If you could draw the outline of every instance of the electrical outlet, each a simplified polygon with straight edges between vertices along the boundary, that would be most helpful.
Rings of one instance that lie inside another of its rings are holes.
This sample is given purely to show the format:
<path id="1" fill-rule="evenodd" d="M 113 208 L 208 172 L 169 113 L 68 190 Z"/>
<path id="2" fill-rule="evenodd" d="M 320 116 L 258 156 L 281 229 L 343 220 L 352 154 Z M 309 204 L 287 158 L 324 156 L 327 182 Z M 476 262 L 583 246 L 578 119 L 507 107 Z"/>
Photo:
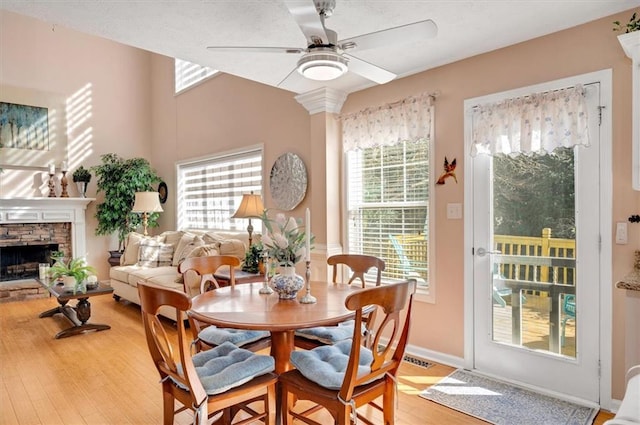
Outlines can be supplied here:
<path id="1" fill-rule="evenodd" d="M 627 223 L 625 222 L 618 222 L 616 223 L 616 227 L 615 240 L 616 244 L 627 244 L 628 242 Z"/>
<path id="2" fill-rule="evenodd" d="M 448 203 L 447 206 L 447 219 L 462 219 L 462 204 L 460 203 Z"/>

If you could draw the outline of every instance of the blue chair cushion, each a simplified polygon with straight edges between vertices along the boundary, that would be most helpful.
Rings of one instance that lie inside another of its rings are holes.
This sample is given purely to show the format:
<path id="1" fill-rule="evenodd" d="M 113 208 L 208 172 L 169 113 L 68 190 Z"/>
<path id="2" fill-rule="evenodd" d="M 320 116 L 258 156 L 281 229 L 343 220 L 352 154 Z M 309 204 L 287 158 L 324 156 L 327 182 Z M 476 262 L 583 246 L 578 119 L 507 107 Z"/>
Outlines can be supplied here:
<path id="1" fill-rule="evenodd" d="M 258 376 L 274 371 L 275 367 L 275 361 L 273 357 L 265 355 L 258 355 L 248 350 L 240 348 L 229 342 L 227 342 L 208 350 L 200 352 L 192 357 L 193 364 L 204 388 L 208 395 L 218 394 L 243 384 Z"/>
<path id="2" fill-rule="evenodd" d="M 297 330 L 294 335 L 311 340 L 316 340 L 325 344 L 334 344 L 340 341 L 353 338 L 354 328 L 354 320 L 350 320 L 338 324 L 337 326 L 321 327 L 316 327 Z"/>
<path id="3" fill-rule="evenodd" d="M 332 345 L 321 346 L 308 351 L 293 351 L 290 358 L 291 362 L 300 372 L 304 376 L 308 379 L 326 388 L 334 390 L 341 389 L 349 359 L 352 340 L 345 340 Z M 371 351 L 364 347 L 361 347 L 357 376 L 361 376 L 371 372 L 371 365 L 373 358 Z"/>
<path id="4" fill-rule="evenodd" d="M 219 328 L 215 326 L 208 326 L 201 331 L 197 338 L 209 345 L 214 346 L 221 345 L 226 342 L 230 342 L 239 347 L 241 347 L 247 344 L 269 336 L 269 332 L 267 331 L 241 330 L 228 328 Z"/>

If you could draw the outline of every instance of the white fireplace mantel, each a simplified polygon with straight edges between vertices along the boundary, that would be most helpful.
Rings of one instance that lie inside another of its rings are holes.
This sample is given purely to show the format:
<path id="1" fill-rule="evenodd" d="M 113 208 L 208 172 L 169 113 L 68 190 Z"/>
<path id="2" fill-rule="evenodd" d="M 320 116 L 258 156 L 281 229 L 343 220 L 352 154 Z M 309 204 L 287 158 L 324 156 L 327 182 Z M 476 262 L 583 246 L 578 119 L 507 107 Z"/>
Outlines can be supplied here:
<path id="1" fill-rule="evenodd" d="M 53 223 L 68 222 L 72 224 L 71 229 L 72 253 L 74 257 L 86 255 L 86 236 L 85 213 L 87 205 L 96 198 L 13 198 L 0 198 L 0 224 L 43 223 Z"/>

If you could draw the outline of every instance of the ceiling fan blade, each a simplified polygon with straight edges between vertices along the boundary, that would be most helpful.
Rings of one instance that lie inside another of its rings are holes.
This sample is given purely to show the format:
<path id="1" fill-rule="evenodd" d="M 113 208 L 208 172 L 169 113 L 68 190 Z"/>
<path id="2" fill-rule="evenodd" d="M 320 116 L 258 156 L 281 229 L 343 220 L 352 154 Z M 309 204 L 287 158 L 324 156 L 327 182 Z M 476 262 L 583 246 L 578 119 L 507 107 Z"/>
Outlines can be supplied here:
<path id="1" fill-rule="evenodd" d="M 329 40 L 322 20 L 316 9 L 314 2 L 310 0 L 302 4 L 300 0 L 294 1 L 289 0 L 284 2 L 287 7 L 305 36 L 309 45 L 316 44 L 328 44 Z"/>
<path id="2" fill-rule="evenodd" d="M 342 54 L 349 59 L 348 66 L 349 70 L 379 84 L 384 84 L 395 79 L 397 75 L 377 66 L 348 54 Z"/>
<path id="3" fill-rule="evenodd" d="M 207 49 L 212 51 L 225 52 L 231 52 L 254 53 L 293 53 L 298 54 L 303 52 L 307 49 L 296 48 L 290 47 L 262 47 L 256 46 L 252 47 L 232 46 L 208 46 Z"/>
<path id="4" fill-rule="evenodd" d="M 350 43 L 355 43 L 354 49 L 359 51 L 374 48 L 383 47 L 388 45 L 408 43 L 436 37 L 438 29 L 436 24 L 431 20 L 425 20 L 409 24 L 387 29 L 339 41 L 339 45 L 348 47 Z"/>

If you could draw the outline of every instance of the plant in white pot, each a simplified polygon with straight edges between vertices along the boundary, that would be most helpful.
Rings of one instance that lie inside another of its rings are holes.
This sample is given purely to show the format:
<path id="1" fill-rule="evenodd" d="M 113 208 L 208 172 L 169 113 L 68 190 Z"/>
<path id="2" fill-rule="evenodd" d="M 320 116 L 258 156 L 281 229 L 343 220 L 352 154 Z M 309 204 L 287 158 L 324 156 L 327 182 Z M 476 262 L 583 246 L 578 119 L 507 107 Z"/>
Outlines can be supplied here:
<path id="1" fill-rule="evenodd" d="M 624 32 L 618 36 L 618 39 L 625 52 L 625 54 L 635 62 L 640 61 L 640 18 L 637 12 L 634 12 L 628 22 L 624 25 L 619 21 L 614 21 L 613 31 Z"/>
<path id="2" fill-rule="evenodd" d="M 81 165 L 73 172 L 72 177 L 73 181 L 76 183 L 79 193 L 82 198 L 86 198 L 86 192 L 87 186 L 91 179 L 91 174 L 89 170 L 85 168 Z"/>
<path id="3" fill-rule="evenodd" d="M 50 271 L 53 282 L 62 277 L 65 290 L 72 291 L 75 293 L 79 291 L 86 292 L 85 280 L 86 280 L 88 276 L 96 274 L 96 270 L 91 266 L 87 265 L 84 258 L 72 258 L 69 262 L 65 263 L 61 261 L 57 262 L 51 267 Z"/>

